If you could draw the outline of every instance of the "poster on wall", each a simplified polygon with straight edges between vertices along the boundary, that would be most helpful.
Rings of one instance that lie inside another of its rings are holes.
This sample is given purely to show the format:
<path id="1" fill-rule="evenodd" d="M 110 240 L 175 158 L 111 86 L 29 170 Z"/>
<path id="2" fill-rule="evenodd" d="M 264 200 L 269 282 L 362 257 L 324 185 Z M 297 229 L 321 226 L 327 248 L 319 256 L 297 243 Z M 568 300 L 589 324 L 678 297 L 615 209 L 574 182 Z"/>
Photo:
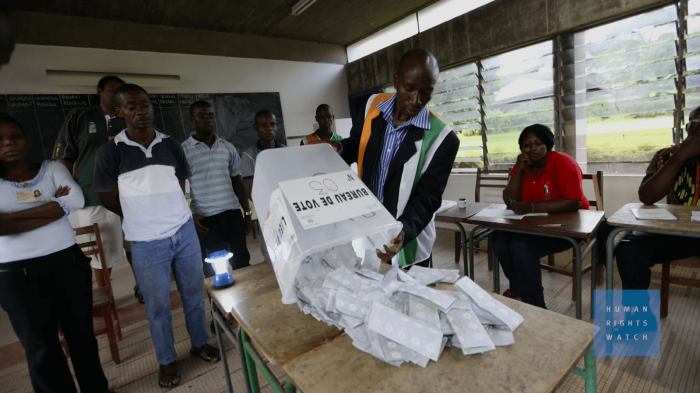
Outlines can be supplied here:
<path id="1" fill-rule="evenodd" d="M 216 132 L 218 136 L 232 143 L 240 154 L 256 142 L 259 138 L 253 127 L 255 113 L 264 109 L 270 110 L 276 117 L 278 133 L 277 142 L 286 144 L 286 136 L 279 92 L 265 93 L 223 93 L 201 94 L 150 94 L 151 100 L 154 107 L 154 126 L 157 130 L 166 134 L 182 143 L 195 130 L 190 121 L 189 107 L 193 102 L 201 100 L 209 102 L 214 106 L 216 117 Z M 46 159 L 50 159 L 57 136 L 65 118 L 69 112 L 77 107 L 99 105 L 99 96 L 92 94 L 63 94 L 59 95 L 0 95 L 0 112 L 12 115 L 23 125 L 27 137 L 32 144 L 29 160 L 37 162 Z"/>

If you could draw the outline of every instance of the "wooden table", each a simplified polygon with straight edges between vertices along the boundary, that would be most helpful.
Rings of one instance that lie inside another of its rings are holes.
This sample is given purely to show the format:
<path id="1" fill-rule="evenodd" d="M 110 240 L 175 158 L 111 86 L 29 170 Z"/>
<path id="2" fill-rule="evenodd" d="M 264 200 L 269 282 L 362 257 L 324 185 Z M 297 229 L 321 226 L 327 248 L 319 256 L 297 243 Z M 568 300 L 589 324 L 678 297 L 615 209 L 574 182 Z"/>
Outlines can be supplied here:
<path id="1" fill-rule="evenodd" d="M 247 341 L 248 335 L 266 359 L 274 365 L 281 366 L 293 359 L 343 334 L 338 328 L 317 321 L 313 316 L 303 314 L 296 305 L 283 305 L 281 299 L 281 293 L 271 264 L 262 263 L 231 272 L 236 284 L 228 288 L 216 290 L 213 286 L 213 277 L 205 279 L 205 288 L 211 298 L 212 308 L 220 351 L 225 353 L 220 329 L 227 334 L 231 340 L 238 343 L 241 361 L 249 390 L 257 390 L 257 377 L 255 366 L 261 367 L 258 355 Z M 233 318 L 242 326 L 237 338 L 227 327 L 222 315 L 227 319 Z M 224 370 L 230 392 L 233 392 L 225 356 L 222 356 Z M 261 370 L 272 386 L 277 381 L 268 379 L 268 371 Z M 220 315 L 214 312 L 215 307 L 220 311 Z"/>
<path id="2" fill-rule="evenodd" d="M 607 240 L 607 249 L 606 267 L 608 272 L 607 277 L 607 290 L 613 290 L 613 270 L 614 238 L 618 233 L 626 231 L 636 231 L 679 236 L 700 238 L 700 223 L 691 221 L 691 215 L 693 211 L 700 211 L 700 206 L 689 206 L 677 205 L 657 204 L 650 206 L 646 206 L 640 203 L 629 203 L 624 206 L 607 219 L 607 223 L 614 227 L 609 234 Z M 652 220 L 637 220 L 629 209 L 651 209 L 660 207 L 663 208 L 680 218 L 676 221 Z"/>
<path id="3" fill-rule="evenodd" d="M 433 362 L 425 369 L 409 364 L 396 368 L 358 350 L 352 346 L 351 340 L 337 329 L 302 313 L 296 305 L 283 305 L 272 266 L 267 263 L 233 271 L 235 285 L 225 289 L 213 289 L 211 278 L 205 280 L 205 286 L 212 299 L 212 307 L 220 350 L 224 353 L 221 330 L 228 330 L 223 317 L 213 310 L 218 309 L 227 319 L 234 318 L 242 325 L 237 339 L 231 331 L 225 333 L 238 343 L 248 390 L 258 391 L 256 367 L 261 371 L 276 392 L 294 392 L 296 388 L 306 393 L 317 392 L 366 390 L 371 391 L 462 391 L 469 386 L 478 386 L 480 391 L 496 391 L 503 392 L 518 390 L 544 392 L 551 391 L 572 371 L 586 379 L 587 392 L 595 392 L 595 359 L 590 348 L 593 338 L 593 330 L 590 324 L 496 295 L 495 298 L 522 314 L 526 321 L 515 332 L 516 344 L 481 355 L 465 356 L 457 348 L 448 348 L 437 363 Z M 282 386 L 267 368 L 246 338 L 246 331 L 266 358 L 272 363 L 281 366 L 291 381 Z M 228 367 L 223 355 L 222 360 L 229 390 L 233 392 Z M 585 370 L 574 367 L 584 355 L 586 364 Z M 454 290 L 453 285 L 441 284 L 437 288 Z"/>
<path id="4" fill-rule="evenodd" d="M 472 259 L 468 269 L 467 266 L 468 262 L 467 247 L 467 239 L 466 232 L 462 224 L 467 222 L 467 219 L 472 216 L 491 205 L 490 203 L 468 203 L 467 208 L 460 208 L 456 206 L 446 210 L 436 215 L 435 220 L 437 221 L 451 223 L 455 224 L 459 229 L 461 233 L 463 261 L 464 267 L 464 273 L 474 280 L 474 263 Z M 491 231 L 484 231 L 477 234 L 477 241 L 487 236 Z"/>
<path id="5" fill-rule="evenodd" d="M 350 336 L 344 335 L 285 364 L 282 369 L 299 390 L 305 393 L 350 392 L 463 392 L 468 391 L 491 392 L 553 392 L 572 371 L 586 379 L 586 392 L 595 392 L 595 359 L 591 347 L 593 340 L 593 328 L 591 324 L 503 297 L 495 294 L 496 299 L 520 313 L 524 318 L 524 322 L 514 333 L 516 343 L 481 355 L 464 356 L 459 348 L 446 348 L 438 362 L 432 362 L 425 368 L 407 363 L 397 368 L 354 348 Z M 586 371 L 574 367 L 585 356 Z"/>
<path id="6" fill-rule="evenodd" d="M 595 287 L 596 247 L 597 249 L 596 232 L 604 217 L 604 211 L 579 210 L 571 213 L 551 214 L 544 216 L 525 217 L 520 220 L 493 218 L 480 218 L 472 216 L 465 221 L 475 226 L 470 235 L 469 243 L 470 261 L 473 266 L 474 255 L 473 238 L 475 230 L 482 228 L 487 228 L 510 232 L 539 235 L 553 238 L 564 239 L 573 245 L 576 263 L 576 317 L 581 320 L 582 314 L 582 260 L 590 251 L 592 256 L 591 273 L 591 317 L 593 317 L 593 299 Z M 500 293 L 500 275 L 497 255 L 493 252 L 493 271 L 494 293 Z M 582 253 L 578 243 L 581 239 L 589 243 Z M 566 227 L 539 227 L 544 224 L 566 224 Z M 500 205 L 504 210 L 506 205 Z"/>

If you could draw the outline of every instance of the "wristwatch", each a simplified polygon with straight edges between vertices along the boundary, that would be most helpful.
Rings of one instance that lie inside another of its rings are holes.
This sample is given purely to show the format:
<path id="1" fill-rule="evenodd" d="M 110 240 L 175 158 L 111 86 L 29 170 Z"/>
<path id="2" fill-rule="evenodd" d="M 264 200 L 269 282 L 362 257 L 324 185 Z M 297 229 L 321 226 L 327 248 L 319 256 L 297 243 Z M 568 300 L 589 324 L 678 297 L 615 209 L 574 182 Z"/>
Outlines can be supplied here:
<path id="1" fill-rule="evenodd" d="M 252 216 L 252 211 L 245 211 L 244 214 L 244 216 Z"/>

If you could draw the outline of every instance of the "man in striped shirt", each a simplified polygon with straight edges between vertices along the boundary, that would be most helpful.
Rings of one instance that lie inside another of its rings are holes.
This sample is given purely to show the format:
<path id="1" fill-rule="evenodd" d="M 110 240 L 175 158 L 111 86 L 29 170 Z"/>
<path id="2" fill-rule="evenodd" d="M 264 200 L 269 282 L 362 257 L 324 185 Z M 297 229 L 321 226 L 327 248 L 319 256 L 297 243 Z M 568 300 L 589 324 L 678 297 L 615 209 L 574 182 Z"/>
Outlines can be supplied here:
<path id="1" fill-rule="evenodd" d="M 213 252 L 226 248 L 234 254 L 230 266 L 235 270 L 249 265 L 250 256 L 246 244 L 246 236 L 252 229 L 251 213 L 240 173 L 240 158 L 235 148 L 231 143 L 220 138 L 214 133 L 215 121 L 214 109 L 211 104 L 205 101 L 197 101 L 190 106 L 191 121 L 196 130 L 182 144 L 192 175 L 190 182 L 191 209 L 201 248 L 204 257 Z M 210 263 L 204 263 L 205 278 L 215 275 Z M 241 205 L 245 213 L 241 214 Z"/>
<path id="2" fill-rule="evenodd" d="M 442 195 L 448 181 L 459 146 L 459 140 L 453 130 L 428 110 L 427 105 L 431 99 L 439 74 L 439 65 L 435 56 L 425 49 L 418 48 L 410 50 L 403 55 L 394 74 L 394 86 L 396 94 L 380 94 L 370 97 L 364 111 L 355 115 L 349 138 L 338 141 L 313 141 L 308 144 L 330 143 L 348 164 L 357 162 L 358 174 L 384 206 L 403 225 L 402 232 L 383 250 L 376 250 L 378 257 L 386 263 L 397 257 L 400 267 L 416 264 L 426 267 L 430 265 L 435 236 L 434 216 L 441 203 Z"/>

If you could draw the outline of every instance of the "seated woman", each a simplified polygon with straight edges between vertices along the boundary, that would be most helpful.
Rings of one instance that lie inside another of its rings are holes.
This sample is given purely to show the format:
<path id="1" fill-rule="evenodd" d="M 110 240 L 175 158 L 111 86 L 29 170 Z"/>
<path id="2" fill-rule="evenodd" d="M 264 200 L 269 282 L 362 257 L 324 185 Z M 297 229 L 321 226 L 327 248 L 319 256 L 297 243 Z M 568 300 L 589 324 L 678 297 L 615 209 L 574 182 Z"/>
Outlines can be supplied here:
<path id="1" fill-rule="evenodd" d="M 520 135 L 518 142 L 522 153 L 518 156 L 516 164 L 511 172 L 508 185 L 503 192 L 503 201 L 517 214 L 538 213 L 565 213 L 583 209 L 589 209 L 589 203 L 582 191 L 582 172 L 575 160 L 564 153 L 552 151 L 554 144 L 554 135 L 548 127 L 540 124 L 535 124 L 525 128 Z M 492 235 L 493 248 L 510 283 L 510 287 L 503 295 L 514 298 L 521 297 L 523 302 L 546 309 L 541 275 L 540 258 L 550 254 L 562 252 L 573 247 L 567 240 L 543 237 L 535 235 L 496 231 Z"/>
<path id="2" fill-rule="evenodd" d="M 76 244 L 75 236 L 67 217 L 70 212 L 84 207 L 84 199 L 80 186 L 76 183 L 65 166 L 57 162 L 45 161 L 40 164 L 28 162 L 29 143 L 20 124 L 8 115 L 0 114 L 0 251 L 0 305 L 8 314 L 14 330 L 26 352 L 27 363 L 34 392 L 77 392 L 67 360 L 59 343 L 58 332 L 59 324 L 65 336 L 81 392 L 108 392 L 108 383 L 102 370 L 92 324 L 92 276 L 90 261 Z"/>

